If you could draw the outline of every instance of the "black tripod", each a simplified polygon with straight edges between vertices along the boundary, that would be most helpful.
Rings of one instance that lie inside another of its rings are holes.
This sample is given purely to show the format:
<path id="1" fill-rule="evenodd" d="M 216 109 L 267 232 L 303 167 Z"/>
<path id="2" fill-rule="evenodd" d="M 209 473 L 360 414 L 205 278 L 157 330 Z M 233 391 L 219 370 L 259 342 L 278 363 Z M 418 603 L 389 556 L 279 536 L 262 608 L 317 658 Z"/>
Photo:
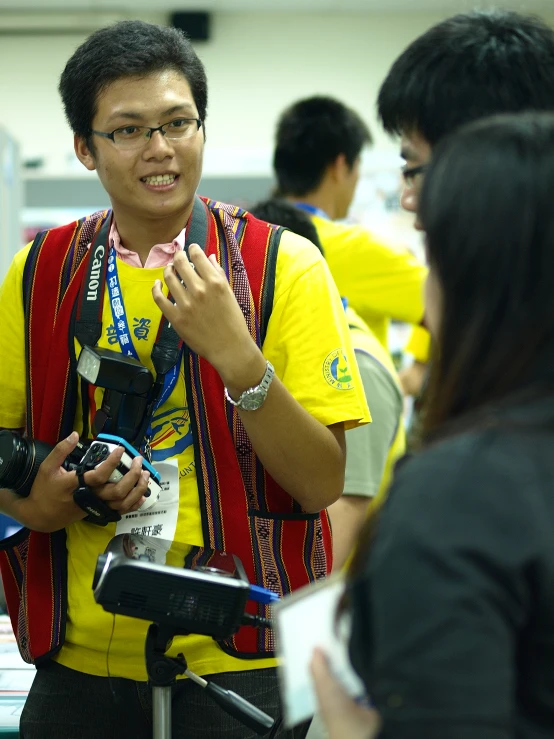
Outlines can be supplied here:
<path id="1" fill-rule="evenodd" d="M 202 678 L 189 670 L 184 655 L 180 654 L 176 659 L 165 655 L 170 646 L 174 637 L 181 632 L 170 627 L 152 623 L 148 629 L 145 647 L 146 665 L 149 681 L 152 687 L 153 713 L 153 739 L 171 739 L 171 711 L 172 689 L 178 675 L 184 674 L 204 689 L 222 709 L 261 736 L 268 734 L 274 725 L 274 720 L 262 711 L 232 691 L 226 690 Z"/>

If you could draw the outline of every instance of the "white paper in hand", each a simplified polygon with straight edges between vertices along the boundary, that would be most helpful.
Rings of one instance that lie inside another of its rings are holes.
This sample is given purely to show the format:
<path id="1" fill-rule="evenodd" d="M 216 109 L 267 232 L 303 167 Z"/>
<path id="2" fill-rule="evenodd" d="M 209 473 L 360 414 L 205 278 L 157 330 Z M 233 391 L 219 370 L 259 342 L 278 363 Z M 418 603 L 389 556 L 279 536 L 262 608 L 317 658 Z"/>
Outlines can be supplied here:
<path id="1" fill-rule="evenodd" d="M 340 680 L 351 697 L 357 698 L 365 695 L 364 685 L 350 664 L 346 638 L 340 638 L 336 626 L 336 614 L 339 601 L 344 591 L 343 576 L 337 575 L 319 583 L 307 586 L 284 598 L 273 606 L 273 614 L 277 640 L 277 653 L 280 659 L 279 670 L 281 697 L 284 709 L 286 727 L 290 728 L 312 717 L 317 709 L 317 700 L 310 672 L 310 665 L 315 647 L 321 647 L 326 654 L 336 678 Z"/>

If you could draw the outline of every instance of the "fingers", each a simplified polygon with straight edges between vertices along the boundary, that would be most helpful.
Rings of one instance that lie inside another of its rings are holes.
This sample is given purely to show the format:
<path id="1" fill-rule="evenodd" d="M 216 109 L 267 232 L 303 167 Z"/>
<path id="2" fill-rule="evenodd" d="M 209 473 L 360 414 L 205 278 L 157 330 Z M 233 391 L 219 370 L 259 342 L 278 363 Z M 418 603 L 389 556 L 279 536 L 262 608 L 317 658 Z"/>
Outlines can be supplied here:
<path id="1" fill-rule="evenodd" d="M 145 501 L 145 495 L 149 493 L 148 488 L 148 482 L 150 477 L 150 473 L 144 470 L 140 475 L 137 483 L 128 493 L 123 499 L 107 504 L 109 505 L 123 515 L 129 512 L 138 510 Z"/>
<path id="2" fill-rule="evenodd" d="M 69 454 L 74 450 L 79 440 L 79 434 L 74 430 L 70 435 L 70 436 L 58 443 L 46 458 L 43 463 L 45 469 L 49 471 L 53 472 L 60 468 Z"/>
<path id="3" fill-rule="evenodd" d="M 120 463 L 123 454 L 125 450 L 121 445 L 114 449 L 107 458 L 93 470 L 85 473 L 84 478 L 87 484 L 92 487 L 100 486 L 106 484 L 109 480 L 109 479 Z"/>
<path id="4" fill-rule="evenodd" d="M 226 278 L 224 269 L 221 266 L 217 260 L 216 254 L 212 254 L 208 257 L 210 262 L 218 273 L 223 274 Z"/>
<path id="5" fill-rule="evenodd" d="M 152 295 L 155 302 L 158 307 L 170 323 L 174 324 L 178 317 L 178 312 L 176 306 L 167 298 L 163 292 L 162 283 L 160 280 L 156 280 L 152 289 Z"/>
<path id="6" fill-rule="evenodd" d="M 134 488 L 141 482 L 141 478 L 145 476 L 146 480 L 146 485 L 149 478 L 149 473 L 142 468 L 142 457 L 138 456 L 133 459 L 130 470 L 116 483 L 109 483 L 105 479 L 104 484 L 95 491 L 98 497 L 106 501 L 123 501 L 130 493 L 134 493 Z M 91 483 L 85 474 L 85 479 L 90 486 Z M 147 488 L 143 487 L 143 494 Z"/>
<path id="7" fill-rule="evenodd" d="M 175 253 L 173 264 L 168 265 L 164 271 L 164 279 L 169 290 L 176 304 L 181 308 L 186 308 L 189 296 L 194 296 L 203 291 L 205 281 L 201 273 L 189 259 L 184 251 Z M 196 245 L 196 249 L 191 247 L 192 253 L 196 255 L 195 258 L 199 261 L 207 262 L 207 259 L 200 248 Z M 202 270 L 205 277 L 205 269 Z"/>
<path id="8" fill-rule="evenodd" d="M 343 697 L 341 694 L 343 692 L 342 687 L 333 676 L 329 667 L 327 657 L 321 649 L 315 649 L 314 652 L 311 665 L 311 670 L 314 680 L 314 684 L 320 707 L 322 714 L 325 716 L 327 705 L 328 707 L 331 700 L 331 708 L 334 706 L 337 700 Z"/>
<path id="9" fill-rule="evenodd" d="M 164 273 L 164 277 L 172 295 L 176 298 L 177 285 L 184 286 L 189 293 L 193 294 L 202 289 L 204 283 L 224 273 L 216 258 L 213 254 L 208 258 L 202 249 L 196 244 L 192 244 L 189 248 L 189 254 L 183 251 L 177 252 L 174 257 L 173 265 L 168 267 Z"/>
<path id="10" fill-rule="evenodd" d="M 110 483 L 109 479 L 120 463 L 125 448 L 119 446 L 96 469 L 85 472 L 84 479 L 86 483 L 100 499 L 104 500 L 110 507 L 123 515 L 138 509 L 149 495 L 148 484 L 151 473 L 142 469 L 142 457 L 135 457 L 129 470 L 117 483 Z M 60 472 L 63 485 L 58 484 L 58 490 L 63 493 L 62 500 L 70 500 L 73 493 L 78 486 L 78 479 L 75 471 L 68 472 L 60 466 L 76 446 L 80 436 L 75 432 L 58 444 L 44 461 L 39 472 L 43 480 L 40 486 L 44 488 L 44 479 L 59 478 L 53 473 Z M 87 515 L 76 507 L 70 518 L 65 512 L 62 524 L 56 519 L 55 527 L 47 530 L 55 530 Z"/>
<path id="11" fill-rule="evenodd" d="M 214 276 L 214 269 L 216 274 L 223 272 L 218 262 L 215 254 L 211 254 L 209 258 L 198 244 L 191 244 L 189 248 L 189 262 L 195 273 L 203 280 L 208 280 Z M 175 262 L 176 266 L 182 262 L 182 256 L 187 256 L 183 251 L 175 255 Z"/>
<path id="12" fill-rule="evenodd" d="M 183 282 L 186 288 L 193 291 L 202 281 L 204 277 L 202 268 L 198 268 L 197 264 L 203 264 L 207 259 L 201 249 L 196 245 L 192 245 L 189 250 L 190 260 L 185 251 L 180 251 L 175 253 L 173 263 L 174 271 Z M 194 254 L 194 263 L 192 260 Z"/>
<path id="13" fill-rule="evenodd" d="M 131 506 L 127 512 L 132 513 L 130 512 L 135 512 L 140 509 L 142 505 L 146 500 L 146 499 L 143 495 L 143 497 L 132 506 Z"/>
<path id="14" fill-rule="evenodd" d="M 351 739 L 375 739 L 380 729 L 380 718 L 376 711 L 357 704 L 346 692 L 341 683 L 334 676 L 330 668 L 327 657 L 321 649 L 315 649 L 311 664 L 311 670 L 321 715 L 327 727 L 329 734 L 329 739 L 340 739 L 347 736 Z"/>
<path id="15" fill-rule="evenodd" d="M 184 251 L 176 252 L 173 263 L 167 266 L 164 271 L 164 280 L 177 306 L 182 309 L 187 307 L 189 298 L 203 292 L 205 287 L 205 283 L 215 277 L 219 280 L 222 276 L 227 284 L 225 273 L 217 261 L 217 257 L 213 254 L 208 258 L 198 244 L 192 244 L 189 249 L 190 259 Z M 173 323 L 176 316 L 172 302 L 164 295 L 161 281 L 156 280 L 152 292 L 154 300 L 167 318 Z"/>
<path id="16" fill-rule="evenodd" d="M 178 274 L 174 265 L 168 265 L 164 271 L 164 280 L 172 297 L 175 302 L 174 310 L 178 312 L 177 309 L 184 312 L 188 305 L 189 295 L 193 294 L 189 290 L 192 284 L 190 279 L 186 276 L 187 282 L 182 282 Z M 194 295 L 198 293 L 198 286 L 194 287 Z M 166 317 L 169 317 L 166 312 Z"/>

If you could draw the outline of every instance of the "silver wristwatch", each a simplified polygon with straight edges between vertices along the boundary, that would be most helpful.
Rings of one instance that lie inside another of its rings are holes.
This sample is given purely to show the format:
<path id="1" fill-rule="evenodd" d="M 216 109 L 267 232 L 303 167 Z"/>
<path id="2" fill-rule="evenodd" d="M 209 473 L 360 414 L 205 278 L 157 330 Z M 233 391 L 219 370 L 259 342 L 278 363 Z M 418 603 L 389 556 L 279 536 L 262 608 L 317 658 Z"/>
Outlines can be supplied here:
<path id="1" fill-rule="evenodd" d="M 236 401 L 231 398 L 226 386 L 224 390 L 226 400 L 234 406 L 242 410 L 249 411 L 253 411 L 259 409 L 267 397 L 268 390 L 274 376 L 274 368 L 271 363 L 267 360 L 266 370 L 262 379 L 258 385 L 244 391 Z"/>

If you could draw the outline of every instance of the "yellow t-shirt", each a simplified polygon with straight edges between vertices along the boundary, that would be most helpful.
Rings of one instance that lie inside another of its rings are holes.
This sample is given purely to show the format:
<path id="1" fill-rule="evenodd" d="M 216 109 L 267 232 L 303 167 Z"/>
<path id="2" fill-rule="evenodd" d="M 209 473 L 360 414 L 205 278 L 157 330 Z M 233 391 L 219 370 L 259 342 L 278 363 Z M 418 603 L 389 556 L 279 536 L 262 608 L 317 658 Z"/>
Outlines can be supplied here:
<path id="1" fill-rule="evenodd" d="M 430 357 L 431 337 L 429 332 L 424 326 L 414 326 L 409 339 L 404 350 L 412 355 L 416 361 L 424 364 L 428 362 Z"/>
<path id="2" fill-rule="evenodd" d="M 426 267 L 407 249 L 396 247 L 378 240 L 363 226 L 339 223 L 313 215 L 313 220 L 323 247 L 329 268 L 341 294 L 347 298 L 349 303 L 367 324 L 382 345 L 388 348 L 387 336 L 390 319 L 416 324 L 422 321 L 424 312 L 423 288 L 427 273 Z"/>
<path id="3" fill-rule="evenodd" d="M 287 232 L 283 235 L 278 255 L 273 309 L 263 349 L 264 356 L 273 363 L 277 375 L 300 404 L 325 426 L 343 422 L 346 429 L 370 421 L 340 298 L 326 265 L 316 248 L 306 240 Z M 91 584 L 97 558 L 104 550 L 115 533 L 115 523 L 103 528 L 79 521 L 67 528 L 68 566 L 68 620 L 65 644 L 56 658 L 61 663 L 76 670 L 102 676 L 109 674 L 145 681 L 144 648 L 148 622 L 121 616 L 113 617 L 94 602 Z M 156 412 L 153 422 L 153 451 L 165 449 L 169 457 L 178 459 L 180 482 L 180 502 L 175 541 L 203 545 L 200 508 L 183 368 L 169 400 Z M 14 428 L 24 427 L 25 403 L 24 323 L 22 299 L 22 272 L 29 247 L 17 254 L 0 291 L 0 312 L 4 328 L 0 338 L 0 356 L 10 356 L 10 362 L 0 362 L 0 386 L 3 390 L 0 406 L 0 426 Z M 118 260 L 118 273 L 132 340 L 142 363 L 153 371 L 150 356 L 160 320 L 160 313 L 152 298 L 151 289 L 155 279 L 163 279 L 163 269 L 143 269 L 130 266 Z M 211 638 L 197 636 L 176 638 L 169 653 L 175 655 L 183 651 L 192 670 L 201 675 L 274 666 L 275 660 L 240 660 L 225 654 Z M 103 333 L 98 346 L 119 350 L 106 290 L 103 317 Z M 74 426 L 80 431 L 80 417 Z"/>

